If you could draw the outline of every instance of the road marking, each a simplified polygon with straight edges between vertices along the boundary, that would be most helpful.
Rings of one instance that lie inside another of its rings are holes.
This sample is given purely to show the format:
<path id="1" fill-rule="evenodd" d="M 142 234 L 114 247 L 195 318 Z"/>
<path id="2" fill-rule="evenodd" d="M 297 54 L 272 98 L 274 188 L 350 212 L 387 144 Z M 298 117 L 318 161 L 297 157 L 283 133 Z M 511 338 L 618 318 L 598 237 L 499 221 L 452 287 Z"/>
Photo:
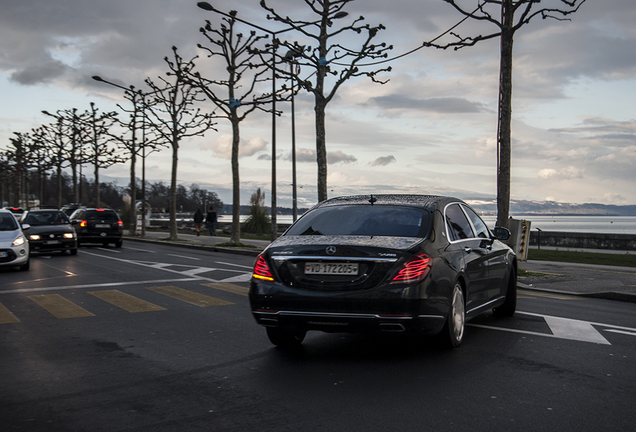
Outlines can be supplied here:
<path id="1" fill-rule="evenodd" d="M 57 294 L 51 294 L 47 295 L 40 295 L 29 296 L 27 297 L 56 317 L 60 319 L 84 317 L 94 316 L 95 315 L 72 302 Z"/>
<path id="2" fill-rule="evenodd" d="M 163 286 L 159 287 L 150 287 L 146 289 L 192 304 L 196 306 L 203 307 L 226 305 L 230 305 L 235 303 L 229 302 L 187 290 L 174 286 Z"/>
<path id="3" fill-rule="evenodd" d="M 212 282 L 243 282 L 248 281 L 251 276 L 251 273 L 245 273 L 239 270 L 235 270 L 223 268 L 195 267 L 187 271 L 175 270 L 168 267 L 172 266 L 185 267 L 183 265 L 168 263 L 161 263 L 146 261 L 136 261 L 97 254 L 93 254 L 89 252 L 84 253 L 102 258 L 125 262 L 129 264 L 138 265 L 158 269 L 165 271 L 187 276 L 191 275 L 198 280 L 206 280 Z M 223 271 L 240 273 L 240 280 L 234 277 L 221 280 L 211 278 L 197 275 L 200 273 L 207 272 L 209 271 Z"/>
<path id="4" fill-rule="evenodd" d="M 558 338 L 610 345 L 610 343 L 588 322 L 570 319 L 546 316 L 544 317 L 554 336 Z"/>
<path id="5" fill-rule="evenodd" d="M 625 331 L 621 330 L 611 329 L 604 329 L 604 331 L 609 332 L 628 335 L 635 336 L 636 336 L 636 332 Z"/>
<path id="6" fill-rule="evenodd" d="M 207 286 L 216 289 L 244 296 L 248 296 L 249 288 L 243 287 L 229 283 L 204 283 L 203 286 Z"/>
<path id="7" fill-rule="evenodd" d="M 242 268 L 247 269 L 251 272 L 253 270 L 253 266 L 249 266 L 238 264 L 222 262 L 217 261 L 216 263 L 225 265 L 234 266 Z"/>
<path id="8" fill-rule="evenodd" d="M 17 323 L 21 321 L 7 308 L 2 304 L 0 302 L 0 324 L 4 324 Z"/>
<path id="9" fill-rule="evenodd" d="M 187 259 L 200 261 L 202 259 L 193 257 L 188 256 L 173 254 L 166 254 L 169 256 L 177 257 Z"/>
<path id="10" fill-rule="evenodd" d="M 27 288 L 3 291 L 0 291 L 0 294 L 13 294 L 18 293 L 41 292 L 65 290 L 69 290 L 93 288 L 127 286 L 131 285 L 164 283 L 189 282 L 201 280 L 197 278 L 185 278 L 181 279 L 175 279 L 169 280 L 165 279 L 137 281 L 115 282 L 108 283 L 88 284 L 73 285 L 33 288 Z"/>
<path id="11" fill-rule="evenodd" d="M 627 327 L 617 326 L 609 324 L 585 321 L 527 312 L 517 311 L 515 314 L 533 316 L 543 318 L 550 329 L 552 333 L 544 333 L 497 327 L 488 325 L 472 324 L 467 324 L 468 326 L 501 331 L 562 339 L 578 341 L 607 345 L 611 345 L 594 326 L 601 327 L 605 327 L 604 331 L 628 334 L 636 336 L 636 329 Z"/>
<path id="12" fill-rule="evenodd" d="M 133 313 L 155 311 L 162 311 L 167 309 L 162 307 L 117 290 L 104 290 L 102 291 L 98 291 L 88 292 L 92 295 L 129 312 Z"/>

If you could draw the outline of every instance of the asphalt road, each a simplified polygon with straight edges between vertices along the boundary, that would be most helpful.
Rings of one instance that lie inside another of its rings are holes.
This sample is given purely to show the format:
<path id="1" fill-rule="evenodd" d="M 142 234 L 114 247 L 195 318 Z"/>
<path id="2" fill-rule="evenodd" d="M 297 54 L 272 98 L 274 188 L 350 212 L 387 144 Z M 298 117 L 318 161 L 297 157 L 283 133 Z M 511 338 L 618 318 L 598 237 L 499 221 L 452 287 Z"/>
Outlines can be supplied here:
<path id="1" fill-rule="evenodd" d="M 516 317 L 498 320 L 487 314 L 470 322 L 463 345 L 454 351 L 443 348 L 431 339 L 311 333 L 299 351 L 283 351 L 273 347 L 250 315 L 246 294 L 253 257 L 176 248 L 163 245 L 127 242 L 122 249 L 83 246 L 77 256 L 33 256 L 29 273 L 0 271 L 0 431 L 265 431 L 510 430 L 565 431 L 632 430 L 636 417 L 632 404 L 636 394 L 636 306 L 631 303 L 521 290 Z"/>

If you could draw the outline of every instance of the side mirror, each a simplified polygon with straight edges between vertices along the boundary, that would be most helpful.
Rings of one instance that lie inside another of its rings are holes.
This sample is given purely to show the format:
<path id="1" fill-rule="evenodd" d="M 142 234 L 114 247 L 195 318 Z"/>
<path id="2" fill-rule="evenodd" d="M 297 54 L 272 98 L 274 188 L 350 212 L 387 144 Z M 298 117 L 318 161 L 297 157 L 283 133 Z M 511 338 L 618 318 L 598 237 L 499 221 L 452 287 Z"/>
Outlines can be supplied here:
<path id="1" fill-rule="evenodd" d="M 28 230 L 30 228 L 30 224 L 28 224 L 24 223 L 26 224 L 21 224 L 21 228 L 24 232 L 24 230 Z"/>
<path id="2" fill-rule="evenodd" d="M 509 239 L 511 235 L 510 231 L 507 228 L 498 226 L 493 229 L 493 233 L 496 239 L 504 241 Z"/>

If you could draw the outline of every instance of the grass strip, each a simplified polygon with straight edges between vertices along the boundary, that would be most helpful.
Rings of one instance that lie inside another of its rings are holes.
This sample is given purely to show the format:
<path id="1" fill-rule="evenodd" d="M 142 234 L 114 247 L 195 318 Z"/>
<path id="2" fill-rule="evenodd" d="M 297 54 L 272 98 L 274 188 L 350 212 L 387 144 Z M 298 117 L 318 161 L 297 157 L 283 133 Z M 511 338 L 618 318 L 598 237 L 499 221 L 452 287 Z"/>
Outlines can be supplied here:
<path id="1" fill-rule="evenodd" d="M 528 252 L 528 260 L 551 261 L 585 264 L 631 267 L 636 267 L 636 254 L 595 253 L 591 252 L 569 251 L 538 249 L 530 249 Z"/>

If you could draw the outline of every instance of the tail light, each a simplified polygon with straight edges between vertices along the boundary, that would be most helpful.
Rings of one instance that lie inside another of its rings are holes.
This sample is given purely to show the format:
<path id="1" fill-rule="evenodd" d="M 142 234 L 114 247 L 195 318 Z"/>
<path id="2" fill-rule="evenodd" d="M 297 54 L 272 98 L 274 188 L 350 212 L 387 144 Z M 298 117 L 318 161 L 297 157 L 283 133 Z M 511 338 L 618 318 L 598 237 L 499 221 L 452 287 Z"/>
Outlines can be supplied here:
<path id="1" fill-rule="evenodd" d="M 405 263 L 389 284 L 399 284 L 416 283 L 422 281 L 426 276 L 429 273 L 432 261 L 430 257 L 424 254 L 422 254 L 413 256 L 410 260 Z"/>
<path id="2" fill-rule="evenodd" d="M 123 223 L 120 219 L 118 222 L 118 228 L 123 229 Z"/>
<path id="3" fill-rule="evenodd" d="M 268 281 L 274 281 L 273 275 L 271 271 L 269 266 L 265 260 L 262 255 L 259 255 L 254 264 L 254 270 L 252 276 L 257 279 Z"/>
<path id="4" fill-rule="evenodd" d="M 81 228 L 86 228 L 87 226 L 87 220 L 82 220 L 79 225 L 80 225 Z"/>

